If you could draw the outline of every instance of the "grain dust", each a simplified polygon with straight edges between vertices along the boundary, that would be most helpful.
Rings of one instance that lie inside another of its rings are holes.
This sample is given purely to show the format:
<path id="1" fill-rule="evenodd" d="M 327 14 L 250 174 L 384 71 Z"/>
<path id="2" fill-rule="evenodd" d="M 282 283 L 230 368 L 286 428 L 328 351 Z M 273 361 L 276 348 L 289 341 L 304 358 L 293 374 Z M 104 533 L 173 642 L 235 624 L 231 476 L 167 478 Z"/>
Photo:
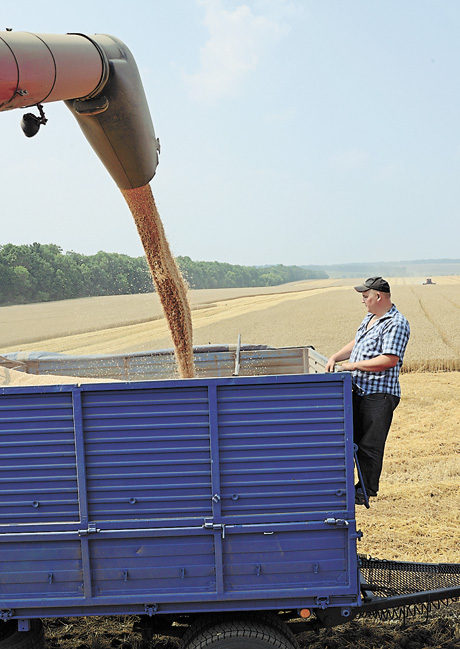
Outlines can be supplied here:
<path id="1" fill-rule="evenodd" d="M 133 216 L 147 259 L 155 286 L 157 290 L 168 324 L 172 337 L 179 373 L 182 378 L 194 377 L 192 322 L 186 284 L 172 255 L 156 205 L 149 184 L 135 189 L 121 190 Z"/>

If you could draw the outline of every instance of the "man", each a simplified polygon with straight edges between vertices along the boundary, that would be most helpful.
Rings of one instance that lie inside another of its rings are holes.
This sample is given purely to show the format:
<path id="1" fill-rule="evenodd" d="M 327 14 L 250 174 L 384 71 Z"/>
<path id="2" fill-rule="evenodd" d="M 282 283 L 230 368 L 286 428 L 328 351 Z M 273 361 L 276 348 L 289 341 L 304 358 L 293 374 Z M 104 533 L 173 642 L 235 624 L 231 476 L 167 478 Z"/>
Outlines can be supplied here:
<path id="1" fill-rule="evenodd" d="M 354 441 L 358 447 L 357 454 L 364 484 L 358 483 L 355 488 L 355 504 L 365 504 L 363 485 L 369 497 L 375 497 L 378 492 L 385 445 L 393 414 L 400 400 L 399 374 L 410 333 L 409 323 L 392 302 L 389 283 L 381 277 L 371 277 L 361 285 L 353 288 L 362 295 L 362 300 L 368 312 L 358 329 L 355 339 L 350 342 L 329 358 L 325 371 L 333 372 L 336 363 L 342 361 L 341 369 L 353 372 L 353 403 Z"/>

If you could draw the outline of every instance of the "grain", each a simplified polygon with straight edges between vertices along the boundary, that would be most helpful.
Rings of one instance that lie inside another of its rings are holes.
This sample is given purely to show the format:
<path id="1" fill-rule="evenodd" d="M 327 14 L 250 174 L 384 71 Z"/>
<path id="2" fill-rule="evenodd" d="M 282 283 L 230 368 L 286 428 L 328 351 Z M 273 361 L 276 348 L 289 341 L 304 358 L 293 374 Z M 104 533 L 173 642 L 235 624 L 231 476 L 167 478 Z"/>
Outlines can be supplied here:
<path id="1" fill-rule="evenodd" d="M 48 385 L 75 385 L 83 383 L 98 383 L 117 382 L 112 379 L 85 377 L 84 379 L 70 376 L 50 375 L 42 375 L 30 374 L 0 366 L 0 387 L 7 387 L 31 386 Z"/>
<path id="2" fill-rule="evenodd" d="M 149 184 L 139 188 L 128 190 L 121 190 L 133 216 L 146 256 L 150 269 L 168 324 L 172 336 L 180 377 L 185 378 L 194 377 L 192 322 L 186 284 L 171 253 Z"/>

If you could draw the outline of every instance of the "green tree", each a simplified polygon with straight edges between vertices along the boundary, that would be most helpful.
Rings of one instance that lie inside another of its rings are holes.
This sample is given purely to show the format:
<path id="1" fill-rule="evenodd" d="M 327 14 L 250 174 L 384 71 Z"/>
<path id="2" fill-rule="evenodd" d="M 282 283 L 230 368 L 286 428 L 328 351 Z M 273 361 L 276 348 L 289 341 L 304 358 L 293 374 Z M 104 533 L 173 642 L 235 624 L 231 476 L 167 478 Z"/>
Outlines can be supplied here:
<path id="1" fill-rule="evenodd" d="M 90 296 L 152 292 L 154 288 L 152 277 L 145 257 L 132 258 L 126 255 L 101 251 L 90 257 L 71 251 L 64 254 L 61 248 L 54 244 L 41 244 L 36 242 L 30 245 L 19 245 L 7 244 L 0 247 L 0 304 L 18 304 L 36 301 L 59 300 Z M 296 266 L 279 265 L 262 267 L 245 266 L 213 261 L 194 261 L 189 257 L 178 257 L 177 262 L 189 286 L 195 289 L 277 285 L 285 282 L 326 277 L 325 273 Z"/>

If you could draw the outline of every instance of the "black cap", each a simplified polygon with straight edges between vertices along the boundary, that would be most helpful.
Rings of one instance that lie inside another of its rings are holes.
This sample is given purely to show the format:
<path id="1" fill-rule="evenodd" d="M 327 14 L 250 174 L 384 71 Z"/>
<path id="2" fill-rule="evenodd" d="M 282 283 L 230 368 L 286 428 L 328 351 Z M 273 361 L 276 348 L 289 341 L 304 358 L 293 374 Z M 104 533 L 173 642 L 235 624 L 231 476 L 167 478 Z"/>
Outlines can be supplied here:
<path id="1" fill-rule="evenodd" d="M 354 287 L 357 292 L 364 292 L 372 289 L 378 291 L 390 293 L 390 286 L 388 282 L 381 277 L 375 276 L 377 277 L 372 277 L 367 279 L 362 285 Z"/>

